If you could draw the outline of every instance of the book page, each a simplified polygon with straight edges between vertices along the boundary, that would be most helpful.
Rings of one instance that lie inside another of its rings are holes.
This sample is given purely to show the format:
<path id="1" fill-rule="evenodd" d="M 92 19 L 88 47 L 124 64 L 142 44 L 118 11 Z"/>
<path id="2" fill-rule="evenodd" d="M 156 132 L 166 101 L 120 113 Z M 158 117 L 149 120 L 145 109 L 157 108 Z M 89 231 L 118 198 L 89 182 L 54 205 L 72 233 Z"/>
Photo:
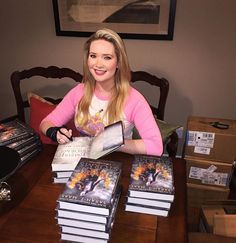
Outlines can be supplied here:
<path id="1" fill-rule="evenodd" d="M 122 145 L 124 142 L 123 131 L 122 122 L 118 122 L 113 124 L 106 127 L 105 127 L 104 131 L 95 137 L 94 138 L 91 144 L 91 147 L 89 153 L 89 157 L 95 159 L 100 157 L 111 152 Z"/>
<path id="2" fill-rule="evenodd" d="M 62 145 L 59 145 L 54 157 L 53 163 L 56 164 L 56 163 L 65 164 L 71 163 L 71 161 L 75 161 L 75 163 L 77 163 L 81 157 L 87 157 L 88 153 L 88 149 L 92 140 L 91 139 L 90 137 L 74 137 L 72 141 Z"/>

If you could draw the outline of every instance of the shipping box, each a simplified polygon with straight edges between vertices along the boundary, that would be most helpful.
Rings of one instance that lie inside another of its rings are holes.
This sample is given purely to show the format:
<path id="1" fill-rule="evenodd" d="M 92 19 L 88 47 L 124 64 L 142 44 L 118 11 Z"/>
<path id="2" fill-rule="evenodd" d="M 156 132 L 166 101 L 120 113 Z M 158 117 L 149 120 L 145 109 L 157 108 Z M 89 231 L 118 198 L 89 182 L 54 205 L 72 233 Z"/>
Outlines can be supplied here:
<path id="1" fill-rule="evenodd" d="M 227 200 L 229 196 L 230 190 L 229 188 L 222 188 L 213 186 L 201 185 L 189 183 L 187 183 L 187 196 L 188 204 L 189 206 L 200 207 L 204 204 L 205 204 L 211 201 L 220 200 Z"/>
<path id="2" fill-rule="evenodd" d="M 209 185 L 224 188 L 229 188 L 229 186 L 235 166 L 229 163 L 224 163 L 216 161 L 212 161 L 200 159 L 192 158 L 185 158 L 186 162 L 187 182 L 189 183 L 201 185 Z"/>
<path id="3" fill-rule="evenodd" d="M 231 189 L 212 186 L 195 184 L 191 183 L 187 183 L 187 215 L 188 227 L 189 231 L 198 231 L 199 226 L 200 214 L 201 206 L 216 200 L 227 200 L 229 196 L 230 190 Z"/>
<path id="4" fill-rule="evenodd" d="M 219 161 L 223 163 L 231 163 L 235 160 L 236 156 L 236 120 L 223 119 L 213 118 L 209 118 L 192 116 L 188 118 L 186 138 L 184 152 L 184 158 L 199 158 L 214 161 L 214 160 Z M 213 127 L 219 123 L 220 128 Z M 224 125 L 228 125 L 228 128 L 224 126 Z"/>
<path id="5" fill-rule="evenodd" d="M 202 206 L 201 210 L 200 219 L 200 225 L 199 229 L 203 232 L 212 233 L 218 235 L 232 237 L 236 237 L 236 216 L 235 212 L 236 208 L 236 202 L 234 202 L 234 205 L 206 205 Z M 228 213 L 227 213 L 227 208 L 229 208 L 234 212 Z"/>

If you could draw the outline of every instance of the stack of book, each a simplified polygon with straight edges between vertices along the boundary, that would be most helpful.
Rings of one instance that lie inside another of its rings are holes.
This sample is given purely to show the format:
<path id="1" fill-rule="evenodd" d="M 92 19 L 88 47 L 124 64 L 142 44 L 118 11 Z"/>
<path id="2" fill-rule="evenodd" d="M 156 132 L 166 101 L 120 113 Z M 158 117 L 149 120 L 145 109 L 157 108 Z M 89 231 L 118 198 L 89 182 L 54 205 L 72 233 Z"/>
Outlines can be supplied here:
<path id="1" fill-rule="evenodd" d="M 6 146 L 17 151 L 20 156 L 21 161 L 20 162 L 18 166 L 18 168 L 35 156 L 40 150 L 41 152 L 42 144 L 38 134 L 28 125 L 17 119 L 4 123 L 0 123 L 0 146 Z"/>
<path id="2" fill-rule="evenodd" d="M 81 158 L 79 162 L 65 186 L 65 188 L 60 196 L 59 196 L 56 210 L 57 220 L 61 230 L 61 240 L 80 242 L 108 242 L 114 221 L 117 207 L 121 193 L 122 188 L 119 184 L 119 180 L 121 173 L 121 163 L 119 162 L 102 160 L 97 160 L 86 158 Z"/>
<path id="3" fill-rule="evenodd" d="M 73 137 L 73 141 L 71 141 L 65 144 L 59 144 L 56 151 L 51 165 L 53 174 L 53 182 L 56 183 L 66 183 L 74 170 L 80 159 L 81 158 L 86 156 L 88 148 L 87 144 L 89 141 L 90 137 Z"/>
<path id="4" fill-rule="evenodd" d="M 117 149 L 124 144 L 123 127 L 122 123 L 123 122 L 119 121 L 104 128 L 103 132 L 94 137 L 85 136 L 79 137 L 73 137 L 73 141 L 71 141 L 65 144 L 59 144 L 58 146 L 52 162 L 53 182 L 56 183 L 66 183 L 71 175 L 81 157 L 85 157 L 93 159 L 97 159 Z"/>
<path id="5" fill-rule="evenodd" d="M 144 155 L 136 155 L 132 164 L 131 176 L 130 181 L 128 192 L 127 200 L 125 206 L 126 211 L 149 214 L 161 216 L 168 216 L 169 211 L 174 198 L 173 168 L 172 160 L 168 157 L 160 157 Z"/>

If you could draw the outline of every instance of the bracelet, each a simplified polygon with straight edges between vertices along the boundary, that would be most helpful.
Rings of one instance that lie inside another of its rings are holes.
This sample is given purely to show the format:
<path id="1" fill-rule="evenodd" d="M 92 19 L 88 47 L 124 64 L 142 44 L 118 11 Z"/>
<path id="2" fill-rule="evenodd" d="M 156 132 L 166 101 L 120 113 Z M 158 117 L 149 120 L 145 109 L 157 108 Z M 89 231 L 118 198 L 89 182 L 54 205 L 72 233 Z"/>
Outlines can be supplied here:
<path id="1" fill-rule="evenodd" d="M 46 136 L 50 138 L 52 141 L 57 142 L 57 132 L 60 131 L 61 128 L 67 128 L 64 126 L 60 126 L 62 127 L 52 127 L 48 128 L 46 132 Z"/>

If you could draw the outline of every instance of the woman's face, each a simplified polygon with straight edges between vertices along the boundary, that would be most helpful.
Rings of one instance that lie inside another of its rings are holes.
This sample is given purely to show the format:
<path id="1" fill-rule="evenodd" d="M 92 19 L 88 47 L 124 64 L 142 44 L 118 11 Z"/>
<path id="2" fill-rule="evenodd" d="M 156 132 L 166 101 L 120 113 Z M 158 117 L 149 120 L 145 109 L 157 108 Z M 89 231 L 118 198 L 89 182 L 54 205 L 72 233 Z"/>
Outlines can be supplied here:
<path id="1" fill-rule="evenodd" d="M 114 77 L 118 63 L 117 62 L 117 58 L 113 44 L 105 40 L 101 39 L 100 40 L 96 40 L 91 43 L 89 52 L 88 61 L 88 66 L 89 70 L 96 81 L 101 83 L 106 84 L 114 83 Z"/>

